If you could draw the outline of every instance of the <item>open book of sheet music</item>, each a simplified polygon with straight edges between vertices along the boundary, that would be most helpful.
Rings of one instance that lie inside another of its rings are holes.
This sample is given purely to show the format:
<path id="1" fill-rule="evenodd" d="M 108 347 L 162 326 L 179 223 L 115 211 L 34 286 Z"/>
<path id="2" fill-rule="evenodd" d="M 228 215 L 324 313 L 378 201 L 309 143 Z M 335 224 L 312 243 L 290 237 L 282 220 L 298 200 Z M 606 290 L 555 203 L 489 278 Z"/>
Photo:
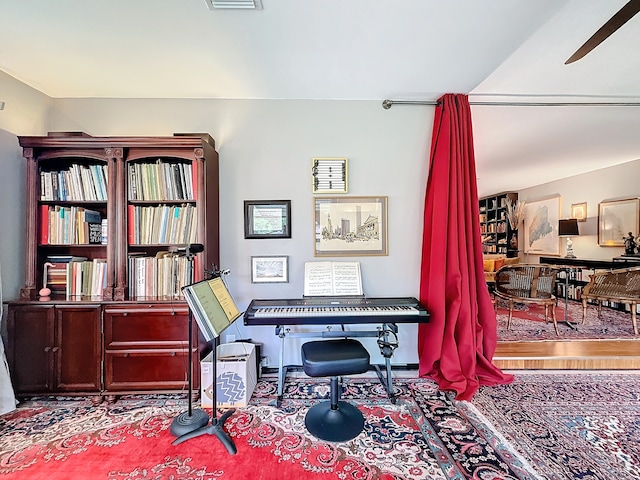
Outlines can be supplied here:
<path id="1" fill-rule="evenodd" d="M 206 280 L 183 287 L 182 291 L 201 332 L 207 341 L 219 336 L 221 332 L 237 319 L 241 314 L 221 278 L 219 277 L 212 279 Z"/>
<path id="2" fill-rule="evenodd" d="M 318 262 L 305 262 L 304 289 L 304 296 L 363 296 L 360 262 L 342 262 L 320 261 Z"/>

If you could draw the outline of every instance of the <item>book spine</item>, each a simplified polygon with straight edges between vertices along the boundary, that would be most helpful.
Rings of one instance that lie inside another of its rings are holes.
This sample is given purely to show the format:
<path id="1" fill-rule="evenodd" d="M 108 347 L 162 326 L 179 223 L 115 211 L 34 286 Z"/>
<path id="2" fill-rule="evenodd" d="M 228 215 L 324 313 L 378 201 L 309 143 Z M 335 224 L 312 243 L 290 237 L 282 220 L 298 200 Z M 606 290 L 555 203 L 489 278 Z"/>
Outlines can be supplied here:
<path id="1" fill-rule="evenodd" d="M 127 212 L 127 231 L 128 245 L 132 245 L 136 244 L 135 232 L 136 214 L 134 205 L 128 205 Z"/>
<path id="2" fill-rule="evenodd" d="M 191 175 L 191 192 L 190 199 L 196 199 L 198 193 L 197 189 L 198 181 L 198 161 L 194 161 L 188 165 L 188 169 L 190 169 Z"/>
<path id="3" fill-rule="evenodd" d="M 40 205 L 40 244 L 45 245 L 49 244 L 49 205 Z"/>
<path id="4" fill-rule="evenodd" d="M 106 245 L 108 244 L 108 221 L 106 218 L 101 221 L 101 244 Z"/>

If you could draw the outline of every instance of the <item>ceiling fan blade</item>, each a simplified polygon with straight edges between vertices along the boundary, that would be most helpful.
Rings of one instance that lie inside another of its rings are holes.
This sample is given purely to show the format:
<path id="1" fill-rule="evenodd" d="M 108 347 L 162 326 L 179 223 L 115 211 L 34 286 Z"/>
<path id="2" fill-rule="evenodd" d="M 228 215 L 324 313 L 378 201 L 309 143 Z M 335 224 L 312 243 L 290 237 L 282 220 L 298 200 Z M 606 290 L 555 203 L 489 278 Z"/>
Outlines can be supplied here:
<path id="1" fill-rule="evenodd" d="M 640 0 L 631 0 L 625 5 L 590 38 L 564 63 L 569 64 L 579 60 L 595 48 L 639 12 L 640 12 Z"/>

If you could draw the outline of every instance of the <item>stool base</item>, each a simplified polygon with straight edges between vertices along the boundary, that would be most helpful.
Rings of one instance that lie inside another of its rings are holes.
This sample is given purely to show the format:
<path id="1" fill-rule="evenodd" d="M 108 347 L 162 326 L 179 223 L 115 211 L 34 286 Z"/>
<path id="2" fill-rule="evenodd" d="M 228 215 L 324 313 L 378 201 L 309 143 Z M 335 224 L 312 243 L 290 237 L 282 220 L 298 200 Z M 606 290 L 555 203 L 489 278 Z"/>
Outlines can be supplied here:
<path id="1" fill-rule="evenodd" d="M 318 404 L 309 409 L 305 417 L 305 424 L 308 431 L 317 438 L 322 440 L 336 442 L 342 442 L 350 440 L 358 436 L 364 427 L 364 416 L 355 406 L 347 402 L 339 401 L 337 410 L 331 409 L 331 402 L 327 401 Z"/>

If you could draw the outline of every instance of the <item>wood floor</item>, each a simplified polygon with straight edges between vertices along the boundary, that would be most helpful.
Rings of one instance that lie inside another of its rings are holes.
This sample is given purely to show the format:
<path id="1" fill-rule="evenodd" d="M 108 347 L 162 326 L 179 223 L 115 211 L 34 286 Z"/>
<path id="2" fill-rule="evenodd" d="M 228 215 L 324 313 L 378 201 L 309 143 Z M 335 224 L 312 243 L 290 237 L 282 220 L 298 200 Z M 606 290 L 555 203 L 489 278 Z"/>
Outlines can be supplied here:
<path id="1" fill-rule="evenodd" d="M 539 341 L 535 342 L 499 342 L 493 359 L 495 365 L 503 369 L 583 369 L 604 370 L 627 369 L 640 369 L 640 337 L 638 339 L 624 340 Z"/>

